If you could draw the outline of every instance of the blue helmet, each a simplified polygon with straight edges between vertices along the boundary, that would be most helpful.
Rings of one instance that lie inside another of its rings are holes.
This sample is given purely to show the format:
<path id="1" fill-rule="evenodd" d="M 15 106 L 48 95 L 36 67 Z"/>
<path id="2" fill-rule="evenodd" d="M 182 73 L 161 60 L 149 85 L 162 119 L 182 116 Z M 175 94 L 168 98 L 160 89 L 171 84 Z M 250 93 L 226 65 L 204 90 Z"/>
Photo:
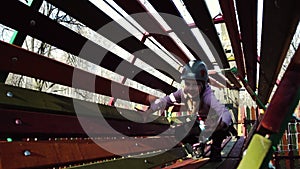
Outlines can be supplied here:
<path id="1" fill-rule="evenodd" d="M 192 60 L 188 62 L 184 67 L 181 77 L 182 80 L 190 79 L 191 80 L 202 81 L 206 83 L 208 82 L 208 73 L 206 64 L 202 61 L 198 60 Z"/>

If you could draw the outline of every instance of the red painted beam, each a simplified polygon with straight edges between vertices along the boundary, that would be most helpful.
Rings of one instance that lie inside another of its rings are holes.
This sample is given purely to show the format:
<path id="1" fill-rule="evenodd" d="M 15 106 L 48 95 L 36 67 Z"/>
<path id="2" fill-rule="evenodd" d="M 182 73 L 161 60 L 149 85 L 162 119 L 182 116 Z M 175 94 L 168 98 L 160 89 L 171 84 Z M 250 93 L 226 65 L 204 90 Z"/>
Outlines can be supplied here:
<path id="1" fill-rule="evenodd" d="M 127 136 L 157 136 L 171 127 L 167 124 L 153 123 L 137 123 L 126 119 L 114 108 L 107 108 L 105 112 L 101 112 L 105 119 L 106 120 L 99 118 L 99 112 L 94 112 L 86 108 L 85 112 L 90 116 L 77 115 L 74 113 L 71 115 L 63 115 L 63 113 L 55 112 L 52 110 L 43 110 L 43 112 L 39 112 L 36 110 L 20 110 L 9 108 L 5 105 L 1 105 L 0 111 L 1 117 L 0 122 L 0 134 L 1 138 L 9 137 L 14 139 L 27 138 L 35 138 L 44 139 L 60 137 L 60 138 L 77 137 L 83 138 L 91 136 L 104 137 L 115 137 L 117 132 Z M 163 136 L 171 135 L 173 132 L 167 132 Z M 85 124 L 85 131 L 82 127 L 82 124 Z M 102 125 L 107 123 L 110 125 Z M 31 109 L 29 108 L 21 108 L 24 109 Z M 115 115 L 115 118 L 111 117 Z M 78 118 L 80 118 L 80 123 L 78 119 Z M 131 113 L 136 113 L 132 111 Z M 87 131 L 89 135 L 86 134 Z"/>
<path id="2" fill-rule="evenodd" d="M 224 23 L 225 22 L 223 16 L 219 16 L 214 18 L 213 19 L 214 24 Z"/>
<path id="3" fill-rule="evenodd" d="M 238 70 L 238 74 L 239 73 L 241 77 L 245 78 L 245 73 L 244 58 L 243 53 L 241 47 L 239 30 L 238 29 L 235 11 L 233 0 L 219 0 L 220 5 L 223 13 L 223 18 L 224 18 L 227 29 L 230 39 L 234 55 Z"/>
<path id="4" fill-rule="evenodd" d="M 261 126 L 266 129 L 272 132 L 278 133 L 280 130 L 286 118 L 293 113 L 295 109 L 298 104 L 300 97 L 300 48 L 299 46 L 287 69 L 282 78 L 281 82 L 278 87 L 265 113 L 261 122 Z"/>
<path id="5" fill-rule="evenodd" d="M 284 1 L 279 1 L 278 3 L 274 3 L 274 1 L 264 1 L 263 16 L 261 43 L 260 66 L 259 74 L 258 95 L 261 101 L 265 104 L 267 104 L 272 91 L 285 58 L 293 37 L 299 24 L 300 14 L 300 0 L 286 0 Z"/>
<path id="6" fill-rule="evenodd" d="M 132 14 L 134 17 L 134 14 L 141 13 L 143 17 L 139 17 L 139 15 L 136 15 L 138 16 L 133 18 L 146 30 L 146 31 L 150 33 L 150 35 L 160 35 L 158 36 L 153 36 L 157 41 L 171 53 L 176 55 L 177 59 L 183 64 L 187 63 L 189 60 L 188 56 L 184 53 L 182 49 L 178 46 L 172 38 L 170 38 L 166 31 L 159 22 L 155 19 L 149 13 L 139 1 L 135 0 L 129 1 L 119 0 L 115 0 L 116 3 L 125 10 L 128 14 Z"/>
<path id="7" fill-rule="evenodd" d="M 101 94 L 134 102 L 149 105 L 149 98 L 155 98 L 155 96 L 150 95 L 133 88 L 129 87 L 96 75 L 54 60 L 37 54 L 1 41 L 0 44 L 0 70 L 24 75 L 68 86 L 85 90 Z"/>
<path id="8" fill-rule="evenodd" d="M 121 155 L 125 156 L 138 154 L 162 150 L 169 148 L 169 145 L 173 143 L 174 138 L 170 137 L 171 138 L 163 138 L 163 142 L 160 138 L 142 138 L 144 144 L 137 145 L 141 139 L 126 138 L 108 139 L 110 138 L 94 139 L 53 140 L 47 141 L 25 141 L 1 142 L 0 145 L 1 154 L 0 158 L 1 162 L 0 167 L 5 169 L 14 168 L 56 168 L 66 166 L 82 164 L 91 164 L 88 162 L 93 162 L 98 161 L 101 165 L 100 161 L 106 160 L 110 159 L 110 163 L 116 163 L 121 159 Z M 111 158 L 116 158 L 115 162 Z M 108 146 L 110 150 L 106 150 Z M 187 155 L 182 153 L 182 156 Z M 167 161 L 163 160 L 162 163 Z M 102 144 L 102 147 L 98 146 Z M 178 149 L 176 153 L 179 153 Z"/>

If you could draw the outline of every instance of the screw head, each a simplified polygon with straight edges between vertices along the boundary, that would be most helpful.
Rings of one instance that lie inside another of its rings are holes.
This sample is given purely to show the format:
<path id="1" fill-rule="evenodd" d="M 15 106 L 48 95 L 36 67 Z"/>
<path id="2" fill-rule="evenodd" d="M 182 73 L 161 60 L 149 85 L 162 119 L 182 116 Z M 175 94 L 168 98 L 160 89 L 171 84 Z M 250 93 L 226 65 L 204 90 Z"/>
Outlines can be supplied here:
<path id="1" fill-rule="evenodd" d="M 23 152 L 24 156 L 30 156 L 31 154 L 32 153 L 28 150 L 26 150 Z"/>
<path id="2" fill-rule="evenodd" d="M 14 62 L 18 61 L 18 57 L 13 57 L 10 59 Z"/>
<path id="3" fill-rule="evenodd" d="M 16 119 L 15 122 L 16 125 L 21 125 L 22 123 L 22 121 L 20 119 Z"/>
<path id="4" fill-rule="evenodd" d="M 30 22 L 30 26 L 35 26 L 36 25 L 36 21 L 35 20 L 31 20 Z"/>
<path id="5" fill-rule="evenodd" d="M 9 92 L 6 93 L 7 97 L 13 97 L 13 93 L 9 91 Z"/>

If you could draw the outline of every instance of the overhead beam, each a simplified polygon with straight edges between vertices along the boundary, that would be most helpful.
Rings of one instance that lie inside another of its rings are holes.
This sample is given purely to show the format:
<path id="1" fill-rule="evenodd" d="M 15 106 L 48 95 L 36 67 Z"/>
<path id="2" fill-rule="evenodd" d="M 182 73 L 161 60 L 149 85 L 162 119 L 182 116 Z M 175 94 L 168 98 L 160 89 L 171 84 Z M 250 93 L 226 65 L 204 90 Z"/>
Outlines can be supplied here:
<path id="1" fill-rule="evenodd" d="M 227 57 L 222 46 L 221 42 L 219 38 L 211 16 L 207 6 L 204 0 L 183 0 L 184 4 L 185 4 L 187 9 L 190 13 L 197 27 L 206 35 L 209 40 L 205 41 L 208 43 L 212 42 L 211 43 L 211 44 L 212 45 L 208 44 L 212 53 L 215 57 L 217 63 L 221 64 L 220 69 L 230 68 Z M 241 86 L 238 81 L 236 77 L 230 72 L 226 72 L 225 75 L 230 81 L 232 83 L 238 88 L 242 87 Z"/>
<path id="2" fill-rule="evenodd" d="M 89 1 L 83 0 L 66 0 L 62 1 L 58 0 L 46 0 L 50 3 L 54 5 L 76 19 L 90 28 L 108 39 L 129 52 L 140 59 L 158 70 L 163 70 L 163 72 L 169 72 L 166 75 L 178 82 L 180 81 L 180 74 L 177 69 L 171 66 L 168 62 L 164 60 L 152 50 L 148 47 L 140 40 L 135 37 L 129 32 L 124 28 L 116 22 L 109 16 Z M 147 50 L 147 55 L 143 55 L 140 51 L 144 51 Z M 131 3 L 130 2 L 125 3 Z M 97 22 L 94 21 L 97 20 Z"/>
<path id="3" fill-rule="evenodd" d="M 16 44 L 14 45 L 22 46 L 23 43 L 27 35 L 26 33 L 17 31 L 14 31 L 14 33 L 10 41 L 11 44 Z M 29 5 L 31 9 L 34 10 L 38 11 L 43 2 L 43 0 L 31 0 L 29 1 L 28 2 L 28 7 Z M 7 78 L 9 73 L 7 72 L 0 72 L 0 82 L 5 82 Z"/>
<path id="4" fill-rule="evenodd" d="M 136 66 L 118 56 L 84 37 L 61 25 L 38 12 L 32 10 L 20 1 L 9 1 L 5 7 L 0 6 L 0 22 L 17 30 L 28 33 L 29 35 L 47 43 L 57 47 L 65 51 L 82 58 L 97 65 L 99 65 L 107 69 L 155 89 L 160 89 L 166 93 L 170 93 L 177 90 L 176 89 L 164 81 L 156 77 Z M 170 66 L 165 65 L 161 67 L 162 71 L 170 73 L 169 76 L 180 79 L 180 72 Z M 18 15 L 14 13 L 9 12 L 9 9 L 14 9 L 17 11 L 22 11 L 22 15 Z M 171 73 L 176 71 L 176 75 Z M 155 84 L 156 82 L 160 83 L 156 86 Z"/>
<path id="5" fill-rule="evenodd" d="M 156 41 L 157 41 L 172 54 L 176 58 L 183 64 L 187 63 L 190 59 L 171 37 L 168 34 L 156 19 L 152 16 L 151 15 L 138 0 L 127 1 L 119 0 L 115 0 L 115 2 L 129 14 L 148 32 L 149 32 L 150 36 L 153 36 Z M 134 15 L 137 14 L 139 15 Z"/>
<path id="6" fill-rule="evenodd" d="M 0 41 L 0 70 L 6 72 L 10 72 L 19 74 L 52 82 L 67 86 L 81 89 L 109 96 L 147 105 L 151 104 L 149 98 L 156 98 L 156 97 L 127 86 L 121 84 L 102 77 L 71 66 L 26 50 L 22 48 L 10 45 L 10 44 Z M 35 66 L 32 66 L 32 63 L 35 63 Z M 155 81 L 151 82 L 154 83 Z"/>
<path id="7" fill-rule="evenodd" d="M 257 86 L 256 84 L 257 76 L 257 0 L 253 0 L 255 1 L 236 1 L 236 5 L 238 16 L 241 34 L 241 40 L 242 42 L 245 61 L 246 69 L 246 74 L 249 86 L 250 86 L 253 91 L 255 91 Z"/>
<path id="8" fill-rule="evenodd" d="M 240 36 L 238 28 L 234 5 L 233 0 L 219 0 L 220 5 L 223 13 L 223 17 L 225 21 L 225 23 L 229 36 L 229 37 L 234 55 L 235 60 L 238 70 L 238 72 L 242 78 L 245 78 L 245 74 L 244 57 L 241 46 L 240 40 Z"/>
<path id="9" fill-rule="evenodd" d="M 298 23 L 299 25 L 300 9 L 300 1 L 296 0 L 287 0 L 285 1 L 264 1 L 263 15 L 262 32 L 261 43 L 260 66 L 259 75 L 258 96 L 264 104 L 267 104 L 269 100 L 271 94 L 284 60 L 286 56 L 292 39 L 295 33 Z"/>
<path id="10" fill-rule="evenodd" d="M 273 133 L 278 133 L 283 125 L 284 120 L 288 117 L 291 117 L 295 109 L 298 104 L 300 96 L 300 59 L 300 45 L 298 48 L 289 65 L 277 89 L 274 94 L 273 98 L 264 115 L 259 127 L 262 127 Z"/>
<path id="11" fill-rule="evenodd" d="M 189 26 L 183 18 L 183 17 L 178 10 L 175 4 L 171 0 L 159 1 L 153 0 L 149 0 L 150 3 L 161 16 L 167 24 L 171 27 L 171 31 L 175 33 L 178 37 L 180 39 L 195 58 L 204 61 L 209 69 L 213 69 L 213 65 L 204 51 L 202 46 L 200 46 L 204 44 L 199 44 L 199 43 L 195 36 L 192 32 L 190 27 Z"/>
<path id="12" fill-rule="evenodd" d="M 297 50 L 285 72 L 279 85 L 269 105 L 257 130 L 257 132 L 264 136 L 268 136 L 272 143 L 272 147 L 276 147 L 279 143 L 283 136 L 284 131 L 285 132 L 299 102 L 300 98 L 300 78 L 299 80 L 300 72 L 300 47 L 298 44 Z M 275 150 L 272 148 L 270 148 L 265 158 L 261 168 L 265 168 L 269 162 L 272 158 Z"/>

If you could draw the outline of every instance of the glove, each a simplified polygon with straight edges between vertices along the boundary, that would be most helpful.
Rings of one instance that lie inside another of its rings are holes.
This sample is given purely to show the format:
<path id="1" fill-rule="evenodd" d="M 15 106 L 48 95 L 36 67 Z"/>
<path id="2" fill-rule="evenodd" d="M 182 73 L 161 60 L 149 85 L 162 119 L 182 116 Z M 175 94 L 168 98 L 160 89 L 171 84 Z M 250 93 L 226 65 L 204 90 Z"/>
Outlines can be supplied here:
<path id="1" fill-rule="evenodd" d="M 199 128 L 202 130 L 200 131 L 204 131 L 206 126 L 203 120 L 200 120 L 199 123 Z"/>

